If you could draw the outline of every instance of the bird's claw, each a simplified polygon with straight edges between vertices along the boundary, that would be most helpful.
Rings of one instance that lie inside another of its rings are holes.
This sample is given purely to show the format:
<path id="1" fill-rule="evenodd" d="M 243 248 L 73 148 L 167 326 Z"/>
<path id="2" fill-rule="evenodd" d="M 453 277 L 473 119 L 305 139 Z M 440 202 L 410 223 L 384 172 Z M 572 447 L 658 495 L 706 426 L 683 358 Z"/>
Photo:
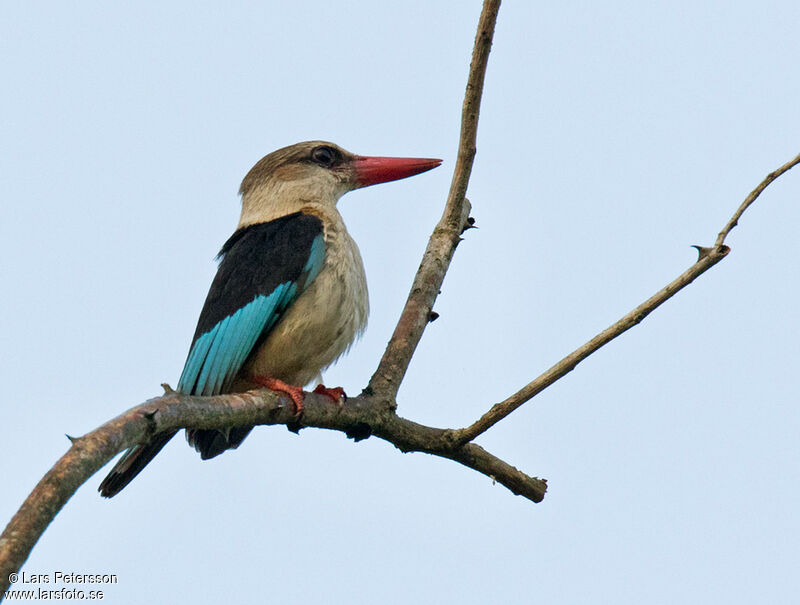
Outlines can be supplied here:
<path id="1" fill-rule="evenodd" d="M 275 392 L 286 394 L 293 401 L 295 408 L 295 414 L 298 418 L 302 416 L 304 409 L 304 395 L 301 387 L 290 385 L 278 379 L 269 377 L 257 376 L 252 379 L 257 384 Z"/>
<path id="2" fill-rule="evenodd" d="M 341 406 L 347 401 L 347 395 L 342 387 L 329 388 L 319 383 L 313 392 L 330 398 L 333 402 Z"/>

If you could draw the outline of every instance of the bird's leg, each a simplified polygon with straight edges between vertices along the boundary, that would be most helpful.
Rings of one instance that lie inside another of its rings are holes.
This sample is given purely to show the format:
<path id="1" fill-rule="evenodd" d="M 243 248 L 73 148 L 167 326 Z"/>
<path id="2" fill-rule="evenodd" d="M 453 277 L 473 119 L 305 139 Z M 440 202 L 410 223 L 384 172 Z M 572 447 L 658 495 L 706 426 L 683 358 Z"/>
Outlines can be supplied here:
<path id="1" fill-rule="evenodd" d="M 340 405 L 347 400 L 347 396 L 343 388 L 341 387 L 328 388 L 319 383 L 313 392 L 319 394 L 326 396 L 333 400 L 333 402 Z"/>
<path id="2" fill-rule="evenodd" d="M 302 388 L 297 386 L 290 385 L 279 379 L 266 376 L 255 376 L 250 379 L 255 383 L 275 392 L 284 393 L 289 396 L 295 406 L 295 412 L 298 417 L 303 413 L 304 407 L 304 397 Z"/>

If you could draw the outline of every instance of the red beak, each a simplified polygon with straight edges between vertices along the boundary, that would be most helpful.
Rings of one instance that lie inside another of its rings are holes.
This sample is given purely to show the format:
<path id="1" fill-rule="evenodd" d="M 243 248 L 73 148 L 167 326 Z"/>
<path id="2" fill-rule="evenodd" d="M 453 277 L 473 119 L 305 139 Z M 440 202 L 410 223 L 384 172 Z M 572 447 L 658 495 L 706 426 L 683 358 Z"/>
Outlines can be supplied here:
<path id="1" fill-rule="evenodd" d="M 438 159 L 418 158 L 376 157 L 355 156 L 353 163 L 357 187 L 364 187 L 380 183 L 406 178 L 432 169 L 440 165 L 442 160 Z"/>

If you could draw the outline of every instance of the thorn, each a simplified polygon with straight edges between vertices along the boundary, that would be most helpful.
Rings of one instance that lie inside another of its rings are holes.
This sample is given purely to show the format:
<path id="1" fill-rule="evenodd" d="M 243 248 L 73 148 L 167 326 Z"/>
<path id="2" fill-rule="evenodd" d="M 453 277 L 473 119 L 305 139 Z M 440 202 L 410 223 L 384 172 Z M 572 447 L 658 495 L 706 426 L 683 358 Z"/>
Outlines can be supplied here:
<path id="1" fill-rule="evenodd" d="M 690 246 L 698 250 L 698 261 L 702 260 L 712 252 L 713 248 L 696 245 Z"/>
<path id="2" fill-rule="evenodd" d="M 717 247 L 705 247 L 696 245 L 692 245 L 693 248 L 697 249 L 698 253 L 698 261 L 713 253 L 715 253 L 724 256 L 730 252 L 730 248 L 726 245 L 722 245 Z"/>
<path id="3" fill-rule="evenodd" d="M 165 382 L 166 383 L 161 383 L 161 386 L 164 390 L 164 394 L 167 395 L 171 394 L 175 392 L 169 384 Z"/>
<path id="4" fill-rule="evenodd" d="M 79 440 L 79 438 L 71 436 L 72 435 L 66 434 L 65 435 L 73 445 L 74 444 Z"/>
<path id="5" fill-rule="evenodd" d="M 476 222 L 474 218 L 470 216 L 471 217 L 468 217 L 464 226 L 462 229 L 462 234 L 469 229 L 478 228 L 476 224 L 474 223 Z"/>
<path id="6" fill-rule="evenodd" d="M 433 322 L 441 316 L 436 312 L 435 311 L 431 311 L 428 316 L 428 322 L 431 323 Z"/>
<path id="7" fill-rule="evenodd" d="M 345 432 L 347 437 L 352 439 L 356 442 L 369 438 L 372 433 L 372 429 L 370 425 L 364 422 L 360 422 L 348 428 Z"/>
<path id="8" fill-rule="evenodd" d="M 287 429 L 291 432 L 299 435 L 300 430 L 305 427 L 302 426 L 300 422 L 291 422 L 286 425 Z"/>

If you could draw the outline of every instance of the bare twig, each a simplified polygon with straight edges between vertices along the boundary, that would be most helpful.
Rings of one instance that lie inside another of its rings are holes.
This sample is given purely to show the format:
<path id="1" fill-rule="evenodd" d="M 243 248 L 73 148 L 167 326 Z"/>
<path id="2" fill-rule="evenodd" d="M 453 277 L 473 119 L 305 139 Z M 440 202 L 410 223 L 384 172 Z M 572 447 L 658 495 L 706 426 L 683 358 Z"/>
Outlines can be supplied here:
<path id="1" fill-rule="evenodd" d="M 800 153 L 797 156 L 765 177 L 763 181 L 749 194 L 719 234 L 715 243 L 716 248 L 721 246 L 727 236 L 734 227 L 738 225 L 739 220 L 747 208 L 756 200 L 766 187 L 783 174 L 795 166 L 800 162 Z"/>
<path id="2" fill-rule="evenodd" d="M 477 421 L 468 427 L 454 432 L 458 443 L 467 443 L 490 428 L 540 392 L 574 369 L 580 362 L 609 342 L 639 323 L 651 312 L 725 257 L 729 250 L 726 245 L 705 255 L 692 266 L 673 281 L 611 326 L 571 353 L 524 387 L 503 401 L 495 405 Z"/>
<path id="3" fill-rule="evenodd" d="M 369 383 L 370 391 L 387 397 L 393 402 L 414 352 L 429 321 L 430 314 L 441 287 L 456 247 L 467 224 L 470 206 L 465 196 L 476 151 L 477 128 L 484 81 L 500 0 L 485 0 L 478 25 L 462 111 L 461 131 L 456 164 L 444 212 L 430 239 L 404 308 L 393 335 L 379 364 Z"/>
<path id="4" fill-rule="evenodd" d="M 119 452 L 158 433 L 188 427 L 209 429 L 241 425 L 293 424 L 297 422 L 293 404 L 269 390 L 258 390 L 245 393 L 207 397 L 191 397 L 173 391 L 135 407 L 84 436 L 71 439 L 72 447 L 40 481 L 0 536 L 0 595 L 8 586 L 8 576 L 19 569 L 42 534 L 59 511 L 79 487 Z M 302 426 L 338 430 L 356 439 L 364 438 L 372 434 L 392 443 L 404 452 L 424 452 L 454 460 L 491 478 L 516 493 L 538 503 L 544 496 L 547 482 L 528 476 L 474 444 L 453 448 L 450 431 L 424 426 L 399 417 L 388 411 L 381 400 L 371 397 L 350 398 L 344 407 L 326 397 L 307 393 Z"/>
<path id="5" fill-rule="evenodd" d="M 752 204 L 769 184 L 800 162 L 800 154 L 793 159 L 771 173 L 750 193 L 719 234 L 714 246 L 709 248 L 697 246 L 699 257 L 697 262 L 657 293 L 638 306 L 611 326 L 571 353 L 521 389 L 503 401 L 496 404 L 478 420 L 468 427 L 454 431 L 454 438 L 457 443 L 463 444 L 471 441 L 572 370 L 584 359 L 614 339 L 639 323 L 650 313 L 728 255 L 730 248 L 723 243 L 730 230 L 735 226 L 745 210 Z"/>

